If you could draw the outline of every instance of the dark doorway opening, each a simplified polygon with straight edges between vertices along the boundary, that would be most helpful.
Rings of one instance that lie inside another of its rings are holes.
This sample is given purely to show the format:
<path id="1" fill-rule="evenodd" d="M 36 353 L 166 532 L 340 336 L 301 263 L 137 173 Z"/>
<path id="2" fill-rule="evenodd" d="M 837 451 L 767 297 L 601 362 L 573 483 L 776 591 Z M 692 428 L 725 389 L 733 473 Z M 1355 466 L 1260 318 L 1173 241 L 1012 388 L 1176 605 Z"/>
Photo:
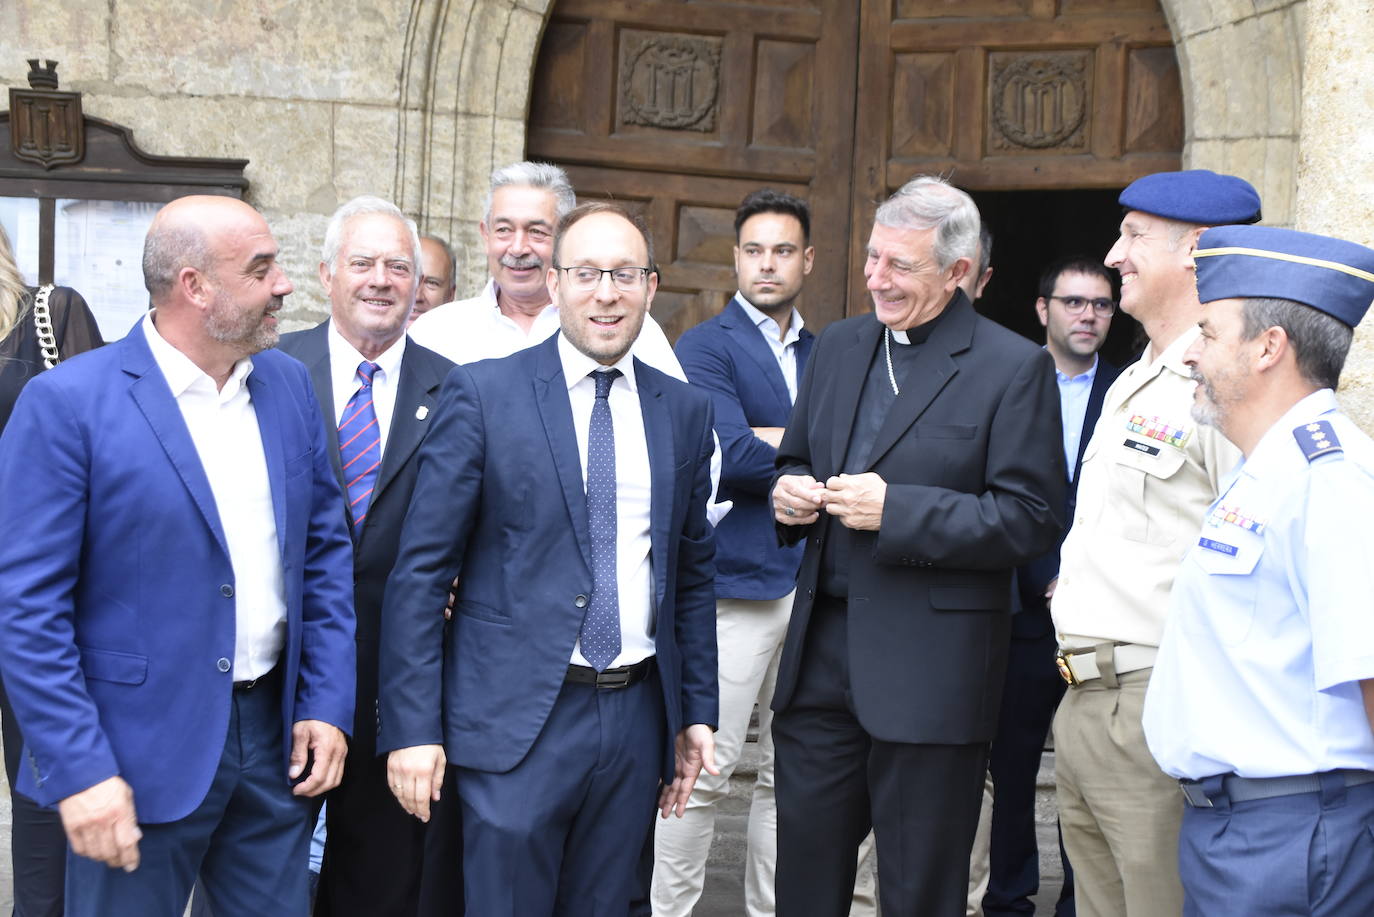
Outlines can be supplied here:
<path id="1" fill-rule="evenodd" d="M 1040 344 L 1045 336 L 1034 311 L 1040 272 L 1055 259 L 1078 254 L 1101 260 L 1116 240 L 1122 212 L 1117 200 L 1119 188 L 1057 191 L 975 191 L 971 193 L 994 239 L 992 262 L 994 274 L 977 306 L 980 313 Z M 1144 342 L 1141 326 L 1118 309 L 1100 356 L 1121 367 L 1136 359 Z M 1119 281 L 1114 275 L 1113 296 L 1119 295 Z"/>

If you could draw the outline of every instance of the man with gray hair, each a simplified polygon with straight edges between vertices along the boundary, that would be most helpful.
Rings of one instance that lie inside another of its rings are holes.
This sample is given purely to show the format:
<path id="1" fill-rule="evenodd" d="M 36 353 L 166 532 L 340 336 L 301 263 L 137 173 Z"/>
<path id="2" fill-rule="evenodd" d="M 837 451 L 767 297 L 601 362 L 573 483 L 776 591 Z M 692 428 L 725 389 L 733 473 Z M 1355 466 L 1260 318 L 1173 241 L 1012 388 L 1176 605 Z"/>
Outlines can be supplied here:
<path id="1" fill-rule="evenodd" d="M 773 704 L 779 832 L 776 890 L 778 913 L 843 916 L 849 911 L 859 843 L 875 827 L 882 912 L 953 917 L 964 914 L 969 864 L 989 746 L 996 724 L 1007 653 L 1013 568 L 1054 546 L 1065 478 L 1053 360 L 1044 350 L 976 314 L 959 284 L 972 265 L 981 219 L 970 197 L 935 177 L 913 179 L 878 209 L 868 246 L 865 273 L 874 311 L 830 325 L 818 339 L 778 453 L 772 501 L 780 538 L 806 545 Z"/>
<path id="2" fill-rule="evenodd" d="M 352 535 L 354 566 L 353 592 L 357 617 L 357 702 L 348 767 L 338 788 L 327 798 L 327 835 L 315 917 L 415 917 L 419 905 L 426 827 L 395 804 L 388 787 L 384 761 L 375 756 L 378 647 L 383 589 L 395 560 L 401 527 L 416 477 L 418 448 L 428 432 L 439 389 L 452 363 L 406 338 L 405 331 L 420 280 L 421 246 L 414 223 L 389 201 L 364 195 L 345 203 L 333 214 L 326 233 L 318 275 L 332 307 L 330 318 L 315 328 L 283 336 L 280 348 L 305 363 L 324 415 L 329 457 L 334 473 L 347 496 L 345 517 Z"/>
<path id="3" fill-rule="evenodd" d="M 565 172 L 553 164 L 521 161 L 494 170 L 479 231 L 487 254 L 489 280 L 477 296 L 433 309 L 416 320 L 409 332 L 414 340 L 459 364 L 506 356 L 543 341 L 559 329 L 559 316 L 547 283 L 555 233 L 561 219 L 576 206 L 576 196 Z M 686 378 L 660 326 L 648 315 L 633 353 L 643 361 L 686 382 Z"/>

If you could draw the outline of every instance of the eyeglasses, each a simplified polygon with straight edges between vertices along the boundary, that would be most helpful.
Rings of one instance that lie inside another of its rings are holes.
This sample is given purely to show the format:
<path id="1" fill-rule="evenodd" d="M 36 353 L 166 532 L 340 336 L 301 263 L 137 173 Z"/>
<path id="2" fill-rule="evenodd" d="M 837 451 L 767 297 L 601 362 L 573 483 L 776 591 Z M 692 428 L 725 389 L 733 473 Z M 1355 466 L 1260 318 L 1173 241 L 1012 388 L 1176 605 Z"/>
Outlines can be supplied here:
<path id="1" fill-rule="evenodd" d="M 600 286 L 603 275 L 610 275 L 612 282 L 616 288 L 624 292 L 634 292 L 638 290 L 651 269 L 647 267 L 621 267 L 613 269 L 601 269 L 589 266 L 556 266 L 556 269 L 565 273 L 571 286 L 578 291 L 591 291 Z"/>
<path id="2" fill-rule="evenodd" d="M 1072 315 L 1081 314 L 1090 304 L 1095 315 L 1102 317 L 1109 317 L 1113 315 L 1117 306 L 1114 300 L 1106 298 L 1087 298 L 1079 296 L 1064 296 L 1053 295 L 1049 297 L 1063 303 L 1065 311 Z"/>

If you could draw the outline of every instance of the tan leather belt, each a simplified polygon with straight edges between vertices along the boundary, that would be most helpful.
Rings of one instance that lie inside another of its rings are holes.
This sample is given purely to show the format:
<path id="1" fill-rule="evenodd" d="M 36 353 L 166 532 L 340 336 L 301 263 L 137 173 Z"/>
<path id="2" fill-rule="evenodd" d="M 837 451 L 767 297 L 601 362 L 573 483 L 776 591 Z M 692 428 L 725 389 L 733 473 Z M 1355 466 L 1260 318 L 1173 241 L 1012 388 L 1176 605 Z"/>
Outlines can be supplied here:
<path id="1" fill-rule="evenodd" d="M 1134 644 L 1107 644 L 1067 650 L 1062 649 L 1057 653 L 1056 662 L 1061 676 L 1068 685 L 1075 686 L 1102 677 L 1098 660 L 1099 651 L 1111 652 L 1114 670 L 1117 675 L 1153 667 L 1158 652 L 1157 647 Z"/>

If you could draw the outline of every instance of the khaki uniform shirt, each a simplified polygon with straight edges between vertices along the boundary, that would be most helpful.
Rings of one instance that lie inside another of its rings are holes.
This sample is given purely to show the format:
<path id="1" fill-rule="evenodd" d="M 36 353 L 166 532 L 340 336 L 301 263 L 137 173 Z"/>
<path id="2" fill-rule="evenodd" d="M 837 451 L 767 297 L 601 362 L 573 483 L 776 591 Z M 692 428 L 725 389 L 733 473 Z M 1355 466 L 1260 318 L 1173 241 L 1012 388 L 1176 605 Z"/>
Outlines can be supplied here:
<path id="1" fill-rule="evenodd" d="M 1219 482 L 1240 460 L 1241 452 L 1212 427 L 1199 424 L 1191 417 L 1195 384 L 1181 358 L 1201 332 L 1193 325 L 1148 365 L 1143 358 L 1122 372 L 1105 394 L 1103 408 L 1083 458 L 1074 520 L 1061 552 L 1060 578 L 1050 607 L 1060 643 L 1066 649 L 1110 641 L 1159 646 L 1175 573 L 1188 548 L 1196 542 L 1206 510 L 1217 496 Z"/>

